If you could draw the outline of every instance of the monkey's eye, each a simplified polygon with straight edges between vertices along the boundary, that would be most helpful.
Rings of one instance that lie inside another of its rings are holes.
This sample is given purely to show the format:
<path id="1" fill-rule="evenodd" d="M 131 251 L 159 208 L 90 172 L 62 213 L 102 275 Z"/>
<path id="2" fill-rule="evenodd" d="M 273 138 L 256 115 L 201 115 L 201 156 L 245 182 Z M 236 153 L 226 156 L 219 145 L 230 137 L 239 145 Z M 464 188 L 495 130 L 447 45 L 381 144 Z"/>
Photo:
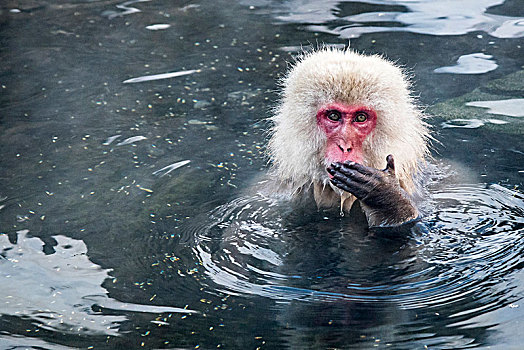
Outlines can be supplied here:
<path id="1" fill-rule="evenodd" d="M 366 121 L 368 117 L 366 113 L 362 112 L 360 112 L 355 115 L 354 121 L 358 123 L 362 123 Z"/>
<path id="2" fill-rule="evenodd" d="M 336 122 L 337 120 L 338 122 L 341 118 L 341 116 L 340 112 L 336 111 L 329 111 L 327 117 L 329 119 Z"/>

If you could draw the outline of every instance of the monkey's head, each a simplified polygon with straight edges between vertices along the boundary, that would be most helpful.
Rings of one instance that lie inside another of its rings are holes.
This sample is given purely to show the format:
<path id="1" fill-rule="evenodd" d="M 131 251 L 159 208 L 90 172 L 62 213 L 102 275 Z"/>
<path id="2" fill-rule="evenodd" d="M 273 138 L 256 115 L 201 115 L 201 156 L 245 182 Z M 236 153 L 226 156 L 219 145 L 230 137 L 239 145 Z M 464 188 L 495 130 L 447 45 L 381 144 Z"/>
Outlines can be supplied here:
<path id="1" fill-rule="evenodd" d="M 329 176 L 325 168 L 333 162 L 353 161 L 376 168 L 385 168 L 387 155 L 394 154 L 396 173 L 402 187 L 410 193 L 413 188 L 413 174 L 428 151 L 427 146 L 428 132 L 421 113 L 410 94 L 409 83 L 401 69 L 390 62 L 378 56 L 366 56 L 348 50 L 322 49 L 301 55 L 283 80 L 281 100 L 272 118 L 273 125 L 268 148 L 273 168 L 280 181 L 289 185 L 295 190 L 314 184 L 329 184 Z"/>

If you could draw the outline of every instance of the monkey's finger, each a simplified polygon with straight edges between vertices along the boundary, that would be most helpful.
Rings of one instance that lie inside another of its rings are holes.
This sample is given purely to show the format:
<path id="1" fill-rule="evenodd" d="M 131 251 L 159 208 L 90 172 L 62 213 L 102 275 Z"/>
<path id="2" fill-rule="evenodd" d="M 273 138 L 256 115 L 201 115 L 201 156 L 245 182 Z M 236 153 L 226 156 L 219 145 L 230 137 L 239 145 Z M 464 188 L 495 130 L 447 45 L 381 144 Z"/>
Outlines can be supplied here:
<path id="1" fill-rule="evenodd" d="M 349 169 L 354 170 L 364 175 L 371 176 L 377 173 L 377 169 L 372 168 L 359 163 L 353 162 L 348 162 L 346 163 L 340 163 L 341 165 L 341 169 Z"/>
<path id="2" fill-rule="evenodd" d="M 332 184 L 343 190 L 352 194 L 359 199 L 363 198 L 367 195 L 367 191 L 363 190 L 359 185 L 355 183 L 350 181 L 348 182 L 342 181 L 335 177 L 330 180 Z"/>
<path id="3" fill-rule="evenodd" d="M 342 166 L 337 170 L 335 170 L 335 175 L 337 172 L 348 178 L 349 180 L 354 181 L 361 183 L 366 183 L 370 181 L 371 178 L 372 177 L 366 174 L 363 174 L 355 170 Z"/>
<path id="4" fill-rule="evenodd" d="M 336 178 L 332 178 L 331 180 L 330 178 L 330 182 L 337 187 L 347 192 L 350 192 L 350 189 L 346 182 L 340 181 L 340 180 Z"/>
<path id="5" fill-rule="evenodd" d="M 347 176 L 341 173 L 340 171 L 340 167 L 336 167 L 332 165 L 326 169 L 329 174 L 333 177 L 339 177 L 340 180 L 342 180 L 347 177 Z"/>
<path id="6" fill-rule="evenodd" d="M 350 183 L 354 183 L 360 186 L 368 187 L 373 185 L 376 180 L 371 176 L 367 176 L 363 175 L 356 171 L 348 169 L 340 168 L 337 170 L 333 170 L 331 173 L 333 177 L 343 182 Z"/>
<path id="7" fill-rule="evenodd" d="M 383 177 L 382 172 L 379 170 L 356 163 L 353 162 L 349 163 L 342 163 L 338 162 L 332 164 L 328 171 L 333 177 L 337 177 L 339 180 L 348 182 L 349 181 L 357 183 L 360 186 L 367 191 L 369 191 L 378 185 L 378 181 Z"/>

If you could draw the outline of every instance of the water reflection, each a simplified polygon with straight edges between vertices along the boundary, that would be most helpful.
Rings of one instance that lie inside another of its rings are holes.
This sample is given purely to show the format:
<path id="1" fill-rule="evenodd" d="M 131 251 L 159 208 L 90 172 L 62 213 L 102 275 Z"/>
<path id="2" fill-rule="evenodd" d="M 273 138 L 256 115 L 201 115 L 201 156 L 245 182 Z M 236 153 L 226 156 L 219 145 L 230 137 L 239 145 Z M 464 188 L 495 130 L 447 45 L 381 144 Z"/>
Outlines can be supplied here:
<path id="1" fill-rule="evenodd" d="M 446 304 L 476 291 L 478 283 L 486 276 L 505 271 L 477 271 L 477 264 L 497 270 L 498 264 L 507 265 L 519 260 L 524 208 L 522 197 L 499 186 L 485 188 L 473 186 L 447 188 L 436 193 L 433 199 L 434 213 L 413 229 L 408 240 L 383 238 L 381 232 L 370 236 L 364 222 L 349 222 L 343 218 L 333 218 L 321 213 L 301 212 L 301 218 L 267 199 L 246 198 L 237 200 L 217 210 L 213 216 L 214 221 L 201 223 L 202 227 L 196 229 L 194 249 L 210 278 L 224 289 L 236 293 L 245 293 L 286 300 L 331 300 L 340 299 L 365 302 L 384 301 L 406 309 Z M 502 247 L 498 242 L 507 242 Z M 337 276 L 331 281 L 330 275 Z M 339 286 L 341 280 L 346 282 Z"/>
<path id="2" fill-rule="evenodd" d="M 198 71 L 196 70 L 189 70 L 187 71 L 183 71 L 164 73 L 152 75 L 143 76 L 126 80 L 122 82 L 124 83 L 134 83 L 165 79 L 192 74 Z"/>
<path id="3" fill-rule="evenodd" d="M 269 8 L 271 13 L 281 22 L 307 24 L 310 30 L 338 35 L 344 38 L 356 38 L 367 33 L 388 32 L 397 31 L 436 35 L 459 35 L 477 31 L 484 31 L 493 37 L 504 38 L 516 38 L 524 36 L 524 18 L 489 14 L 489 8 L 504 3 L 500 0 L 435 1 L 430 0 L 418 1 L 404 1 L 376 0 L 348 1 L 332 0 L 319 2 L 314 0 L 297 0 L 284 2 L 268 1 L 262 4 L 262 8 Z M 259 1 L 244 0 L 243 3 L 250 5 L 260 5 Z"/>
<path id="4" fill-rule="evenodd" d="M 384 232 L 367 231 L 364 218 L 339 218 L 314 210 L 290 210 L 267 198 L 240 198 L 222 207 L 213 214 L 211 222 L 201 222 L 195 228 L 194 254 L 204 268 L 205 284 L 210 291 L 215 290 L 235 296 L 248 295 L 273 299 L 282 305 L 281 322 L 305 328 L 301 332 L 317 332 L 319 327 L 346 327 L 351 325 L 380 327 L 393 317 L 397 326 L 383 335 L 389 342 L 397 345 L 409 340 L 421 345 L 453 344 L 459 347 L 481 339 L 461 329 L 465 323 L 478 332 L 484 328 L 469 320 L 486 312 L 506 307 L 519 299 L 518 295 L 523 292 L 518 280 L 511 277 L 523 262 L 524 232 L 524 196 L 495 185 L 486 187 L 481 185 L 453 186 L 435 190 L 427 209 L 432 213 L 409 231 L 396 236 L 384 236 Z M 340 338 L 323 338 L 323 345 L 335 347 L 365 341 L 347 333 Z M 430 324 L 416 317 L 422 314 L 432 314 Z M 302 335 L 294 334 L 298 343 L 305 341 Z M 442 334 L 443 325 L 449 329 L 448 335 Z M 326 331 L 332 336 L 334 330 Z"/>
<path id="5" fill-rule="evenodd" d="M 472 129 L 476 129 L 481 127 L 487 124 L 493 124 L 500 125 L 509 123 L 506 121 L 495 119 L 468 119 L 456 118 L 458 119 L 453 119 L 442 123 L 441 126 L 444 128 L 457 128 Z"/>
<path id="6" fill-rule="evenodd" d="M 466 106 L 478 107 L 483 108 L 487 108 L 489 114 L 504 115 L 514 117 L 524 117 L 524 99 L 505 99 L 507 100 L 484 101 L 480 101 L 470 102 L 466 103 Z"/>
<path id="7" fill-rule="evenodd" d="M 53 247 L 47 246 L 38 238 L 28 236 L 28 231 L 19 231 L 13 243 L 9 240 L 7 234 L 0 234 L 0 265 L 3 282 L 0 291 L 0 300 L 2 304 L 0 316 L 13 316 L 30 319 L 42 329 L 79 334 L 95 334 L 118 335 L 120 325 L 128 319 L 123 312 L 158 313 L 175 313 L 188 314 L 194 311 L 173 307 L 123 303 L 109 297 L 107 290 L 101 285 L 110 278 L 109 269 L 104 269 L 90 261 L 87 255 L 87 248 L 84 242 L 59 235 L 51 237 L 57 242 Z"/>
<path id="8" fill-rule="evenodd" d="M 451 119 L 486 108 L 509 116 L 475 116 L 469 123 L 479 129 L 451 128 L 431 120 L 437 138 L 447 146 L 436 157 L 451 158 L 489 182 L 501 182 L 509 189 L 522 182 L 520 135 L 493 132 L 490 123 L 508 123 L 512 130 L 519 126 L 520 85 L 504 80 L 484 88 L 490 79 L 521 69 L 520 39 L 497 40 L 518 37 L 523 24 L 516 0 L 452 3 L 423 1 L 242 1 L 196 1 L 178 6 L 171 1 L 50 1 L 8 1 L 0 13 L 2 44 L 0 74 L 0 247 L 2 291 L 0 295 L 0 347 L 83 348 L 264 348 L 370 348 L 376 345 L 398 349 L 431 347 L 442 348 L 519 345 L 524 279 L 522 269 L 522 196 L 493 186 L 436 187 L 426 220 L 401 239 L 370 234 L 363 219 L 290 206 L 261 197 L 245 197 L 248 182 L 265 172 L 260 153 L 264 143 L 264 119 L 276 97 L 275 84 L 294 52 L 314 41 L 345 48 L 347 40 L 329 34 L 358 36 L 367 31 L 382 34 L 364 35 L 350 42 L 354 49 L 383 54 L 414 71 L 418 91 L 427 104 L 462 95 L 480 86 L 482 96 L 460 101 Z M 488 52 L 499 67 L 490 74 L 434 74 L 434 68 L 452 65 L 460 55 Z M 448 38 L 438 34 L 487 31 Z M 189 315 L 177 308 L 187 305 L 200 313 Z M 466 126 L 468 122 L 454 119 L 447 125 Z M 179 75 L 197 69 L 202 73 Z M 475 100 L 474 108 L 464 104 Z"/>
<path id="9" fill-rule="evenodd" d="M 164 30 L 169 28 L 172 26 L 169 24 L 162 24 L 158 23 L 160 24 L 155 24 L 147 26 L 146 25 L 146 29 L 154 31 L 160 30 Z"/>
<path id="10" fill-rule="evenodd" d="M 17 336 L 15 335 L 11 336 L 7 335 L 3 335 L 0 341 L 1 346 L 6 349 L 42 349 L 65 350 L 70 350 L 73 348 L 66 346 L 62 346 L 58 344 L 49 342 L 35 337 L 24 336 Z"/>
<path id="11" fill-rule="evenodd" d="M 108 17 L 109 19 L 113 19 L 119 17 L 141 12 L 141 10 L 135 7 L 130 6 L 136 3 L 147 2 L 152 1 L 150 0 L 130 0 L 116 5 L 116 7 L 122 11 L 118 12 L 113 10 L 107 10 L 102 13 L 102 15 Z"/>
<path id="12" fill-rule="evenodd" d="M 445 67 L 441 67 L 434 70 L 435 73 L 441 73 L 464 74 L 482 74 L 496 69 L 498 66 L 495 61 L 492 60 L 493 56 L 480 53 L 473 53 L 475 54 L 464 55 L 459 57 L 456 65 Z"/>

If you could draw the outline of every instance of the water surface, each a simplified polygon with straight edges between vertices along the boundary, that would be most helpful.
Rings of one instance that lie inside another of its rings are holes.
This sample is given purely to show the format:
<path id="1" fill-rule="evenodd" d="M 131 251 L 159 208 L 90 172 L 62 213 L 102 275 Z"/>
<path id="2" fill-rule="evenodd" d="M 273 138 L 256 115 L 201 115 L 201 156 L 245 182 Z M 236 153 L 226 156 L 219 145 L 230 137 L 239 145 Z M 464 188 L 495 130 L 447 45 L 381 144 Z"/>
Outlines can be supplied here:
<path id="1" fill-rule="evenodd" d="M 0 281 L 0 345 L 4 348 L 24 347 L 31 348 L 361 348 L 518 348 L 522 342 L 524 225 L 522 114 L 522 55 L 524 15 L 518 1 L 413 1 L 182 1 L 35 1 L 3 2 L 0 8 L 1 67 L 0 72 Z M 436 140 L 433 157 L 439 175 L 430 180 L 425 219 L 402 233 L 368 231 L 361 216 L 344 217 L 306 205 L 297 207 L 252 193 L 248 189 L 267 169 L 263 153 L 267 117 L 277 97 L 276 83 L 300 47 L 322 43 L 343 47 L 350 46 L 362 52 L 383 54 L 409 69 L 415 78 L 415 93 L 436 117 L 430 120 Z"/>

